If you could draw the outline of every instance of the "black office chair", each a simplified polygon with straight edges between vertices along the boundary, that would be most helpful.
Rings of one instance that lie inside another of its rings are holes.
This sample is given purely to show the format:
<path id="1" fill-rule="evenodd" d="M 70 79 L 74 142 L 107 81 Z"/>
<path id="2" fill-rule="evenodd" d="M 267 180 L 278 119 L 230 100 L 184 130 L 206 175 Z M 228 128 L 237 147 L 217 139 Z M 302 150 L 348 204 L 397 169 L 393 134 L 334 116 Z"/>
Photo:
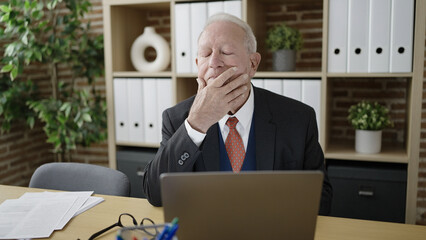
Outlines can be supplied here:
<path id="1" fill-rule="evenodd" d="M 128 177 L 120 171 L 96 165 L 79 163 L 47 163 L 37 168 L 30 180 L 29 187 L 70 191 L 94 191 L 94 193 L 100 194 L 120 196 L 130 196 L 130 183 Z"/>

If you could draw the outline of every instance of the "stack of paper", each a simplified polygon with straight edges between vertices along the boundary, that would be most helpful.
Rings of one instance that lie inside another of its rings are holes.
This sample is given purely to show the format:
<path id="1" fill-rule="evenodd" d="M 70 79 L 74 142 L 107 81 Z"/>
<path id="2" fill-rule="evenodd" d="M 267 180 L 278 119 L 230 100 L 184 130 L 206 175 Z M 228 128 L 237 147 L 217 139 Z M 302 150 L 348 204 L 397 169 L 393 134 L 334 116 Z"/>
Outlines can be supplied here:
<path id="1" fill-rule="evenodd" d="M 33 238 L 46 238 L 50 236 L 54 230 L 61 230 L 68 222 L 71 218 L 85 211 L 103 201 L 104 199 L 100 197 L 91 197 L 94 191 L 86 192 L 50 192 L 28 193 L 23 194 L 19 199 L 9 199 L 3 202 L 0 206 L 0 239 Z"/>

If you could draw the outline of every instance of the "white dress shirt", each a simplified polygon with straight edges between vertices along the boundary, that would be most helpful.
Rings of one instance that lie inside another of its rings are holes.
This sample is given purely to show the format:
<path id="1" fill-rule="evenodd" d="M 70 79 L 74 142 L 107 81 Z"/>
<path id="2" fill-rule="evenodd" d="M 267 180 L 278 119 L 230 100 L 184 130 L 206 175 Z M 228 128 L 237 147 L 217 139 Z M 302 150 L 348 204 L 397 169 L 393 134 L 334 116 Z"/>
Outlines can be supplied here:
<path id="1" fill-rule="evenodd" d="M 253 88 L 252 85 L 250 90 L 249 97 L 245 104 L 233 115 L 226 114 L 223 118 L 218 121 L 219 127 L 223 138 L 223 142 L 225 142 L 227 137 L 229 133 L 229 128 L 226 124 L 229 117 L 236 117 L 239 121 L 237 124 L 236 128 L 242 139 L 246 151 L 247 150 L 248 140 L 253 116 L 254 108 L 254 99 Z M 191 127 L 186 118 L 184 123 L 188 134 L 192 141 L 199 147 L 205 138 L 206 134 L 199 132 Z"/>

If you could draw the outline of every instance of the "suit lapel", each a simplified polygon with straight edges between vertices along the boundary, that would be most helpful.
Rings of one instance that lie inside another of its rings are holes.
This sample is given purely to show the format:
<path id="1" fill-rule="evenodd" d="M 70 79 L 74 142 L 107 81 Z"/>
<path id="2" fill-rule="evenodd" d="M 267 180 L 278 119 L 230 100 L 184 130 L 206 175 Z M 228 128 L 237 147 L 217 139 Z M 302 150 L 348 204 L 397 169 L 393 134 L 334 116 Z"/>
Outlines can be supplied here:
<path id="1" fill-rule="evenodd" d="M 202 153 L 204 164 L 207 172 L 208 171 L 220 171 L 220 163 L 219 142 L 218 125 L 217 123 L 212 126 L 211 126 L 207 132 L 203 145 Z"/>
<path id="2" fill-rule="evenodd" d="M 274 162 L 275 154 L 274 156 L 275 149 L 276 127 L 272 120 L 272 116 L 268 106 L 266 97 L 257 87 L 253 87 L 255 96 L 254 101 L 255 136 L 256 142 L 256 160 L 257 170 L 273 170 Z"/>

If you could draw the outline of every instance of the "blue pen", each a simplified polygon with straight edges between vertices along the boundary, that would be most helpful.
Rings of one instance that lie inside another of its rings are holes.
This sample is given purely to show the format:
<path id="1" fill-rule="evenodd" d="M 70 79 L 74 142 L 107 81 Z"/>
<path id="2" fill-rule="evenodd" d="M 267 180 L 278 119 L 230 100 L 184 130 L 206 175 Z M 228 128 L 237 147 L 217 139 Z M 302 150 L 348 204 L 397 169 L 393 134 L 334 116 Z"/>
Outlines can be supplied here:
<path id="1" fill-rule="evenodd" d="M 178 219 L 179 218 L 175 217 L 172 222 L 172 225 L 169 231 L 168 232 L 166 237 L 165 240 L 171 240 L 175 234 L 178 228 Z"/>
<path id="2" fill-rule="evenodd" d="M 173 238 L 175 234 L 178 229 L 178 224 L 177 224 L 172 227 L 167 235 L 167 236 L 165 240 L 172 240 L 172 238 Z"/>
<path id="3" fill-rule="evenodd" d="M 174 227 L 177 223 L 178 222 L 178 218 L 176 216 L 173 220 L 171 225 L 166 225 L 163 230 L 158 237 L 157 240 L 166 240 L 172 227 Z"/>
<path id="4" fill-rule="evenodd" d="M 167 225 L 166 225 L 163 230 L 160 234 L 156 239 L 159 240 L 164 240 L 166 235 L 167 234 L 169 230 L 169 226 Z"/>

